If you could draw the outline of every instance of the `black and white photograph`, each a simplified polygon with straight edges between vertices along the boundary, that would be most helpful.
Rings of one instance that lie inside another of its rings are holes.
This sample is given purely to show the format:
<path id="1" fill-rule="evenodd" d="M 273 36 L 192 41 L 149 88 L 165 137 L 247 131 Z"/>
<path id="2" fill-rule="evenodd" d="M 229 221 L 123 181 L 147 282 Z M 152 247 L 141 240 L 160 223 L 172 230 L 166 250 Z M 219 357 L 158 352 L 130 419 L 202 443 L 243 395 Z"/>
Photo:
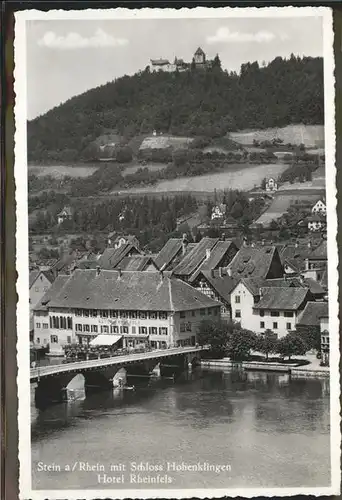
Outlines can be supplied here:
<path id="1" fill-rule="evenodd" d="M 15 143 L 17 303 L 20 499 L 173 498 L 240 496 L 334 495 L 340 493 L 339 342 L 338 297 L 333 30 L 331 9 L 323 7 L 224 8 L 26 11 L 15 13 Z"/>

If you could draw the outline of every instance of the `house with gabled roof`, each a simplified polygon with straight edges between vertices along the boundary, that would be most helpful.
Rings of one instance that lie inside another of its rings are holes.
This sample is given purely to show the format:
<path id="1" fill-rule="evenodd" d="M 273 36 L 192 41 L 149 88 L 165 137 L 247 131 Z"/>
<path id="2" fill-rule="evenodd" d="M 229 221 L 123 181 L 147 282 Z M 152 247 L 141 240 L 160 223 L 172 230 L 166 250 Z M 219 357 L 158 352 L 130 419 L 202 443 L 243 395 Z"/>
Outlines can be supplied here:
<path id="1" fill-rule="evenodd" d="M 69 206 L 65 206 L 57 215 L 57 219 L 58 225 L 62 224 L 65 220 L 71 220 L 73 216 L 74 212 L 73 208 Z"/>
<path id="2" fill-rule="evenodd" d="M 204 237 L 201 241 L 196 244 L 182 259 L 179 263 L 173 270 L 174 277 L 175 276 L 190 283 L 196 278 L 196 274 L 200 269 L 203 270 L 217 269 L 220 267 L 226 267 L 231 261 L 238 250 L 236 244 L 229 240 L 222 241 L 217 238 Z"/>
<path id="3" fill-rule="evenodd" d="M 140 255 L 141 253 L 139 249 L 132 243 L 125 243 L 116 248 L 109 248 L 105 249 L 103 253 L 98 260 L 98 265 L 103 269 L 112 270 L 120 267 L 120 264 L 125 257 L 130 257 L 134 255 Z"/>
<path id="4" fill-rule="evenodd" d="M 54 280 L 54 276 L 52 272 L 48 271 L 40 270 L 34 270 L 29 272 L 29 294 L 30 312 L 32 310 L 51 286 Z"/>
<path id="5" fill-rule="evenodd" d="M 199 270 L 195 277 L 191 283 L 193 287 L 212 298 L 221 302 L 221 318 L 226 321 L 232 320 L 231 307 L 231 292 L 237 283 L 237 280 L 227 274 L 226 269 L 220 267 L 219 269 Z"/>
<path id="6" fill-rule="evenodd" d="M 233 320 L 241 323 L 242 327 L 257 332 L 262 332 L 269 328 L 273 330 L 280 335 L 284 334 L 285 328 L 292 331 L 295 327 L 296 321 L 296 315 L 292 309 L 282 309 L 284 304 L 279 299 L 277 304 L 278 308 L 278 312 L 271 312 L 267 311 L 265 321 L 262 317 L 266 315 L 263 309 L 260 315 L 255 309 L 261 300 L 264 293 L 263 289 L 269 289 L 271 294 L 279 298 L 283 294 L 289 296 L 301 289 L 308 293 L 308 300 L 314 300 L 314 295 L 310 290 L 309 286 L 304 280 L 284 278 L 273 279 L 255 278 L 241 278 L 231 291 L 231 312 Z M 287 289 L 287 292 L 279 292 L 278 289 Z M 270 318 L 281 318 L 272 320 L 272 326 Z"/>
<path id="7" fill-rule="evenodd" d="M 185 233 L 182 238 L 170 238 L 165 244 L 154 259 L 156 266 L 160 269 L 166 270 L 170 270 L 175 262 L 176 262 L 179 257 L 184 257 L 188 249 L 188 239 Z"/>
<path id="8" fill-rule="evenodd" d="M 234 277 L 241 278 L 254 278 L 254 277 L 267 279 L 283 277 L 283 268 L 277 247 L 275 246 L 268 246 L 257 247 L 245 246 L 241 247 L 227 267 L 228 274 Z"/>
<path id="9" fill-rule="evenodd" d="M 62 354 L 65 346 L 75 342 L 87 344 L 99 336 L 106 335 L 108 340 L 114 344 L 119 341 L 126 347 L 134 347 L 142 342 L 156 348 L 180 345 L 195 345 L 198 329 L 202 320 L 208 318 L 219 318 L 221 303 L 202 293 L 180 280 L 170 277 L 169 273 L 158 272 L 122 271 L 97 270 L 77 270 L 71 275 L 59 276 L 51 288 L 36 307 L 34 312 L 36 321 L 41 321 L 50 326 L 44 335 L 50 346 L 50 352 Z M 35 343 L 42 343 L 42 329 L 36 328 L 34 334 Z"/>
<path id="10" fill-rule="evenodd" d="M 310 252 L 305 260 L 305 276 L 313 279 L 320 282 L 327 267 L 328 260 L 327 259 L 327 242 L 324 238 L 319 245 Z"/>

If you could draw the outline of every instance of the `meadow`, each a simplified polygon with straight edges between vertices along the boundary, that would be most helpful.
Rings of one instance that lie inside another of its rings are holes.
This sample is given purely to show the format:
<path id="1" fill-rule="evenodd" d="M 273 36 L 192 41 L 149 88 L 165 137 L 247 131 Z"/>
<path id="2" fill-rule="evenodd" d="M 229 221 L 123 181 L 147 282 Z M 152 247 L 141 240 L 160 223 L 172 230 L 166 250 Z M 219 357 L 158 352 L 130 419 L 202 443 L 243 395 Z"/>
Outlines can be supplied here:
<path id="1" fill-rule="evenodd" d="M 282 139 L 284 144 L 288 144 L 289 143 L 298 145 L 302 143 L 307 147 L 322 147 L 324 144 L 324 125 L 307 125 L 299 124 L 297 125 L 290 125 L 285 127 L 275 128 L 270 128 L 262 130 L 243 130 L 238 132 L 230 133 L 230 138 L 241 145 L 249 145 L 253 144 L 253 140 L 262 141 L 268 140 L 271 141 L 275 138 Z"/>

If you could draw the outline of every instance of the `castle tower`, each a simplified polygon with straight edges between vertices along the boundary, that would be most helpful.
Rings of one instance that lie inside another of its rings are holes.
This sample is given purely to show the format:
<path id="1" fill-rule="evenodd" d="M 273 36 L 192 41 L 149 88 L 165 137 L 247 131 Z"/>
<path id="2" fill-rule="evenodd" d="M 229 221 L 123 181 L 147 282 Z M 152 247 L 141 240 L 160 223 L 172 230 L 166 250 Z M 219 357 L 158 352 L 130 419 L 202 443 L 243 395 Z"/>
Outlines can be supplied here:
<path id="1" fill-rule="evenodd" d="M 194 55 L 194 58 L 195 64 L 202 64 L 204 65 L 206 61 L 206 57 L 204 51 L 199 47 L 196 51 Z"/>

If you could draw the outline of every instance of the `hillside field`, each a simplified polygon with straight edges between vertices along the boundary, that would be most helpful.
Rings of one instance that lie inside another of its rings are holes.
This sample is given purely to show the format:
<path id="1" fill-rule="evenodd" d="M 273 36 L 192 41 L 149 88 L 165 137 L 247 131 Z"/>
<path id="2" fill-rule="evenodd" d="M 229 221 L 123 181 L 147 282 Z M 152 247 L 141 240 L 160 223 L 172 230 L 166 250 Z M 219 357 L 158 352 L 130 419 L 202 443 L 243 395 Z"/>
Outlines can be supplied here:
<path id="1" fill-rule="evenodd" d="M 262 130 L 245 130 L 230 133 L 230 138 L 238 143 L 242 145 L 249 145 L 253 144 L 253 140 L 262 141 L 268 140 L 271 141 L 275 138 L 282 139 L 284 144 L 288 144 L 289 143 L 298 145 L 302 143 L 308 148 L 313 147 L 321 148 L 324 144 L 324 125 L 307 125 L 299 124 L 297 125 L 290 125 L 285 127 L 275 128 L 269 128 Z"/>

